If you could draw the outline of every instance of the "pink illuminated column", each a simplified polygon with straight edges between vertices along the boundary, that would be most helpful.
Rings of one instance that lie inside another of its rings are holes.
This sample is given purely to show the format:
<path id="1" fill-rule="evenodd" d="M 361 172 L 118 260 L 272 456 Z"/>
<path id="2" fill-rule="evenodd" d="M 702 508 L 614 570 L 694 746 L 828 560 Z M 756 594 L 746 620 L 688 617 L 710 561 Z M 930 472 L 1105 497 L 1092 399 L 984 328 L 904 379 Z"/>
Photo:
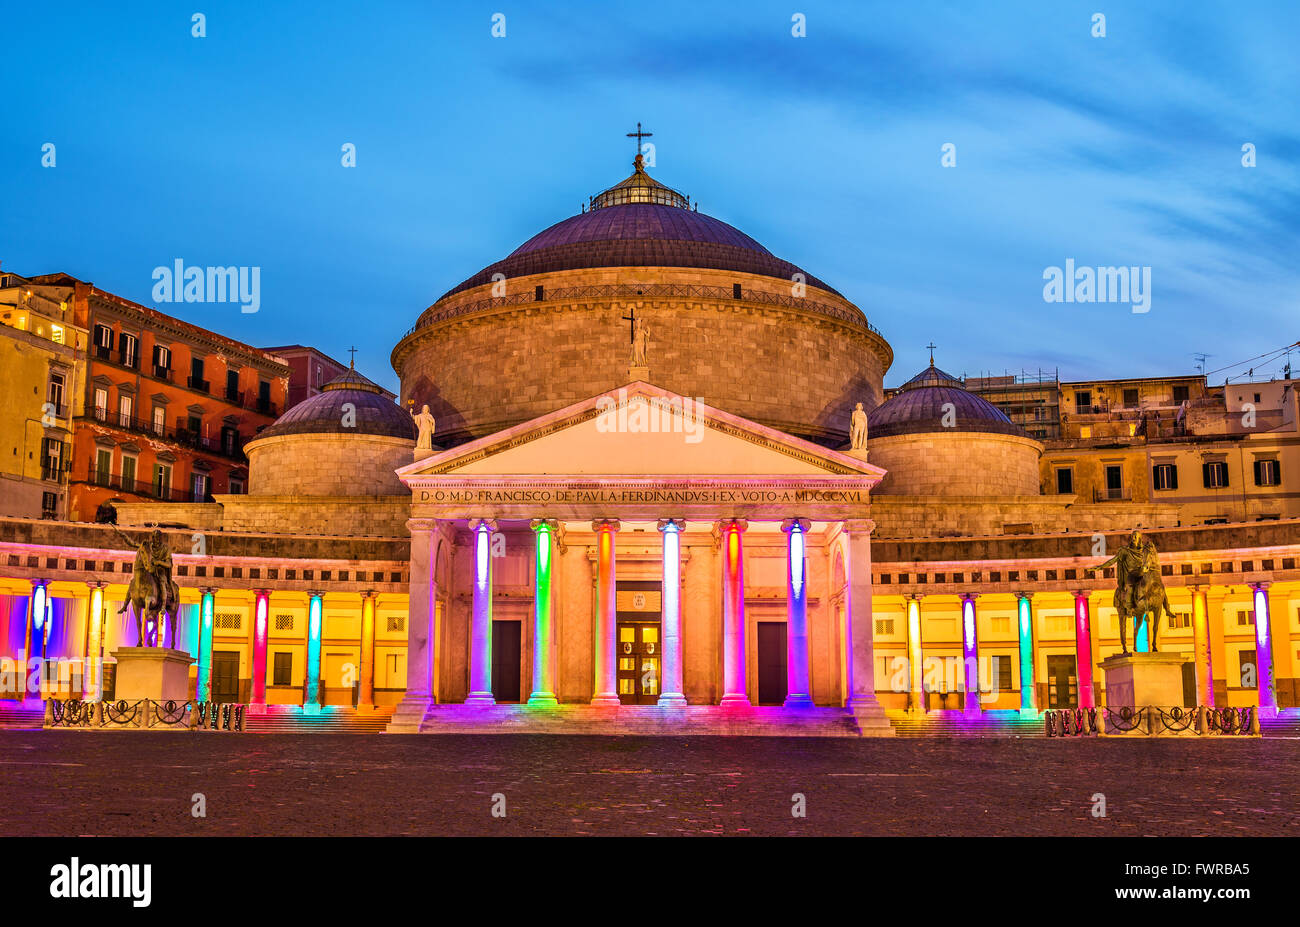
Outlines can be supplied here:
<path id="1" fill-rule="evenodd" d="M 1194 637 L 1194 655 L 1196 666 L 1197 690 L 1198 706 L 1214 707 L 1213 663 L 1209 629 L 1207 592 L 1201 588 L 1192 588 L 1193 605 L 1192 618 Z"/>
<path id="2" fill-rule="evenodd" d="M 256 596 L 253 635 L 253 647 L 251 671 L 251 693 L 250 704 L 263 707 L 266 701 L 265 696 L 267 669 L 267 644 L 268 636 L 269 590 L 256 590 Z"/>
<path id="3" fill-rule="evenodd" d="M 617 692 L 616 585 L 616 548 L 615 535 L 621 525 L 617 519 L 593 520 L 592 527 L 597 536 L 597 578 L 596 629 L 594 659 L 594 690 L 591 705 L 616 706 L 621 703 Z"/>
<path id="4" fill-rule="evenodd" d="M 661 619 L 663 642 L 663 667 L 662 690 L 657 704 L 664 707 L 682 707 L 688 704 L 683 692 L 680 595 L 681 589 L 681 536 L 685 523 L 680 519 L 662 519 L 657 523 L 662 536 L 662 574 Z"/>
<path id="5" fill-rule="evenodd" d="M 742 536 L 747 527 L 747 521 L 734 519 L 721 523 L 723 566 L 723 677 L 724 691 L 721 701 L 722 706 L 747 706 L 751 704 L 747 693 L 743 550 Z"/>
<path id="6" fill-rule="evenodd" d="M 783 705 L 788 708 L 810 708 L 814 705 L 810 694 L 807 613 L 807 577 L 806 540 L 810 522 L 804 519 L 787 519 L 781 526 L 787 537 L 787 695 Z"/>
<path id="7" fill-rule="evenodd" d="M 1277 717 L 1278 713 L 1276 689 L 1270 606 L 1268 592 L 1269 582 L 1251 584 L 1253 594 L 1256 644 L 1256 675 L 1258 690 L 1259 713 L 1261 717 Z"/>
<path id="8" fill-rule="evenodd" d="M 967 718 L 978 718 L 982 716 L 982 704 L 980 687 L 978 621 L 975 602 L 976 594 L 966 592 L 962 597 L 961 611 L 962 615 L 963 650 L 965 675 L 964 714 Z"/>
<path id="9" fill-rule="evenodd" d="M 1095 701 L 1093 689 L 1093 665 L 1092 640 L 1089 602 L 1087 593 L 1083 591 L 1075 591 L 1076 643 L 1076 659 L 1079 708 L 1095 708 Z"/>
<path id="10" fill-rule="evenodd" d="M 471 648 L 469 665 L 470 677 L 470 690 L 464 703 L 468 705 L 491 706 L 495 701 L 491 688 L 492 653 L 491 644 L 493 597 L 492 562 L 492 535 L 496 529 L 496 522 L 490 519 L 475 519 L 470 521 L 474 562 L 474 575 L 472 597 Z"/>

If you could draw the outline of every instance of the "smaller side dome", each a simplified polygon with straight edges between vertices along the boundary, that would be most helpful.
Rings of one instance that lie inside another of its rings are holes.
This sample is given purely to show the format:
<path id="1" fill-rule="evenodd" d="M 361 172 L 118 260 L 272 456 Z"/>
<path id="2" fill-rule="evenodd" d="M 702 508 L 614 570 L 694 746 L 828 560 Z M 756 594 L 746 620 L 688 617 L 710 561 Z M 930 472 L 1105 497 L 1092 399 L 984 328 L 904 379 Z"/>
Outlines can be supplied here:
<path id="1" fill-rule="evenodd" d="M 936 432 L 976 432 L 1026 436 L 1026 432 L 992 403 L 966 390 L 962 381 L 938 368 L 931 362 L 930 366 L 905 383 L 899 393 L 889 398 L 869 414 L 868 438 Z"/>
<path id="2" fill-rule="evenodd" d="M 272 425 L 259 432 L 254 439 L 296 434 L 333 434 L 376 435 L 415 440 L 416 430 L 410 414 L 383 395 L 382 389 L 352 368 L 322 387 L 322 392 L 292 407 Z M 355 423 L 345 425 L 344 420 Z"/>

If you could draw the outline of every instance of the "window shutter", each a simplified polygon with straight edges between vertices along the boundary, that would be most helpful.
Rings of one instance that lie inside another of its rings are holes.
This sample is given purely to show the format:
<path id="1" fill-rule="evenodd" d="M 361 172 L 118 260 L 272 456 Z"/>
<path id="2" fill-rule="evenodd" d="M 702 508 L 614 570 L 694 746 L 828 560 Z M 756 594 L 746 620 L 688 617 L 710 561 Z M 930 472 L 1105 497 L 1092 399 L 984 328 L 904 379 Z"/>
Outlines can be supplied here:
<path id="1" fill-rule="evenodd" d="M 1178 473 L 1176 465 L 1169 465 L 1169 471 L 1170 481 L 1169 488 L 1173 490 L 1178 490 Z"/>
<path id="2" fill-rule="evenodd" d="M 1212 475 L 1212 463 L 1203 463 L 1203 486 L 1206 488 L 1213 488 Z"/>
<path id="3" fill-rule="evenodd" d="M 1229 475 L 1229 469 L 1226 463 L 1222 463 L 1221 467 L 1222 487 L 1227 488 L 1229 485 L 1230 480 Z"/>
<path id="4" fill-rule="evenodd" d="M 1254 473 L 1254 480 L 1256 485 L 1262 485 L 1262 470 L 1261 461 L 1257 460 L 1253 463 Z"/>

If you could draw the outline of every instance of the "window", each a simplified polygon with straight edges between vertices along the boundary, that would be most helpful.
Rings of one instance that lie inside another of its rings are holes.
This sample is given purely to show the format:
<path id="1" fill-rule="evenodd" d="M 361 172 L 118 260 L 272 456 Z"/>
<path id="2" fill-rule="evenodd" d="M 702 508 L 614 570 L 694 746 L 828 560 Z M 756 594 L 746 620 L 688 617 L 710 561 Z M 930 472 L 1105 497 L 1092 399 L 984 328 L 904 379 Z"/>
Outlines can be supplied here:
<path id="1" fill-rule="evenodd" d="M 1280 482 L 1280 471 L 1278 459 L 1262 459 L 1254 461 L 1254 468 L 1255 486 L 1278 486 Z"/>
<path id="2" fill-rule="evenodd" d="M 129 394 L 119 394 L 119 425 L 122 427 L 130 427 L 132 423 L 133 413 L 133 397 Z"/>
<path id="3" fill-rule="evenodd" d="M 63 472 L 64 444 L 59 438 L 46 437 L 42 439 L 42 478 L 58 480 Z"/>
<path id="4" fill-rule="evenodd" d="M 1156 490 L 1171 491 L 1177 489 L 1177 467 L 1173 464 L 1158 464 L 1153 467 L 1153 485 Z"/>
<path id="5" fill-rule="evenodd" d="M 1229 486 L 1228 469 L 1225 461 L 1211 461 L 1203 464 L 1203 484 L 1205 488 L 1225 488 Z"/>
<path id="6" fill-rule="evenodd" d="M 1056 492 L 1059 494 L 1071 494 L 1074 492 L 1073 483 L 1073 473 L 1072 468 L 1064 467 L 1056 469 Z"/>
<path id="7" fill-rule="evenodd" d="M 226 398 L 231 401 L 239 402 L 239 378 L 238 371 L 234 370 L 228 370 L 226 382 Z"/>
<path id="8" fill-rule="evenodd" d="M 213 627 L 217 630 L 226 630 L 239 631 L 242 626 L 242 615 L 239 613 L 216 613 Z"/>
<path id="9" fill-rule="evenodd" d="M 133 491 L 136 479 L 137 467 L 137 458 L 123 454 L 121 462 L 121 470 L 122 488 L 126 491 Z"/>
<path id="10" fill-rule="evenodd" d="M 1176 405 L 1189 401 L 1189 386 L 1173 386 L 1173 401 Z"/>
<path id="11" fill-rule="evenodd" d="M 223 426 L 221 432 L 221 449 L 222 453 L 228 456 L 234 456 L 237 450 L 238 444 L 238 430 L 230 426 Z"/>
<path id="12" fill-rule="evenodd" d="M 874 634 L 880 636 L 892 635 L 894 632 L 894 619 L 876 619 L 874 623 Z"/>
<path id="13" fill-rule="evenodd" d="M 1089 412 L 1092 403 L 1090 391 L 1076 391 L 1075 397 L 1076 413 L 1082 413 Z"/>
<path id="14" fill-rule="evenodd" d="M 155 463 L 152 483 L 153 495 L 161 499 L 166 499 L 170 497 L 172 474 L 172 469 L 170 465 L 162 463 Z"/>
<path id="15" fill-rule="evenodd" d="M 1168 618 L 1168 625 L 1169 629 L 1182 629 L 1191 627 L 1191 614 L 1187 612 L 1175 612 L 1172 616 Z"/>
<path id="16" fill-rule="evenodd" d="M 91 476 L 91 481 L 99 485 L 108 485 L 111 473 L 112 451 L 102 447 L 96 449 L 96 464 Z"/>
<path id="17" fill-rule="evenodd" d="M 51 373 L 48 385 L 48 402 L 53 406 L 55 415 L 60 417 L 63 413 L 63 406 L 65 379 L 63 374 L 55 373 Z"/>
<path id="18" fill-rule="evenodd" d="M 191 373 L 189 378 L 188 385 L 192 388 L 200 391 L 207 392 L 209 387 L 208 381 L 204 379 L 205 366 L 204 359 L 197 357 L 192 357 L 191 362 Z"/>
<path id="19" fill-rule="evenodd" d="M 292 653 L 286 652 L 276 652 L 274 656 L 273 679 L 272 684 L 278 686 L 286 686 L 291 685 L 292 671 Z"/>
<path id="20" fill-rule="evenodd" d="M 158 435 L 163 435 L 165 431 L 165 406 L 161 405 L 154 405 L 152 413 L 152 425 L 154 433 Z"/>
<path id="21" fill-rule="evenodd" d="M 275 631 L 292 631 L 294 627 L 294 615 L 290 613 L 284 613 L 275 615 Z"/>
<path id="22" fill-rule="evenodd" d="M 245 488 L 245 484 L 242 479 L 232 476 L 229 480 L 229 494 L 244 494 L 246 490 Z"/>
<path id="23" fill-rule="evenodd" d="M 198 502 L 204 502 L 209 493 L 210 478 L 207 474 L 195 471 L 192 475 L 192 485 L 193 501 Z"/>
<path id="24" fill-rule="evenodd" d="M 54 492 L 42 492 L 42 516 L 46 518 L 56 518 L 57 512 L 58 494 Z"/>
<path id="25" fill-rule="evenodd" d="M 108 396 L 108 389 L 97 386 L 94 391 L 94 417 L 100 421 L 107 421 Z"/>
<path id="26" fill-rule="evenodd" d="M 169 348 L 161 345 L 155 345 L 153 351 L 153 373 L 155 377 L 166 379 L 170 379 L 171 357 L 171 353 Z"/>
<path id="27" fill-rule="evenodd" d="M 1237 612 L 1237 625 L 1240 627 L 1252 627 L 1254 624 L 1254 614 L 1252 609 L 1239 609 Z"/>
<path id="28" fill-rule="evenodd" d="M 1261 393 L 1253 393 L 1253 402 L 1258 405 L 1261 401 Z"/>
<path id="29" fill-rule="evenodd" d="M 1130 408 L 1136 408 L 1139 404 L 1139 390 L 1135 388 L 1127 388 L 1123 390 L 1123 406 Z"/>
<path id="30" fill-rule="evenodd" d="M 102 359 L 107 359 L 113 347 L 114 335 L 112 328 L 110 326 L 102 324 L 96 324 L 94 328 L 94 334 L 93 339 L 96 350 L 96 356 Z"/>
<path id="31" fill-rule="evenodd" d="M 391 632 L 404 632 L 406 615 L 389 615 L 387 621 L 387 630 Z"/>
<path id="32" fill-rule="evenodd" d="M 1239 651 L 1239 674 L 1240 686 L 1248 688 L 1254 688 L 1256 684 L 1256 651 L 1252 649 Z"/>
<path id="33" fill-rule="evenodd" d="M 996 654 L 991 656 L 992 661 L 997 680 L 997 690 L 1001 692 L 1013 692 L 1012 669 L 1013 657 L 1003 654 Z"/>
<path id="34" fill-rule="evenodd" d="M 138 340 L 133 334 L 122 333 L 120 340 L 119 362 L 123 365 L 134 369 L 138 367 L 139 361 Z"/>

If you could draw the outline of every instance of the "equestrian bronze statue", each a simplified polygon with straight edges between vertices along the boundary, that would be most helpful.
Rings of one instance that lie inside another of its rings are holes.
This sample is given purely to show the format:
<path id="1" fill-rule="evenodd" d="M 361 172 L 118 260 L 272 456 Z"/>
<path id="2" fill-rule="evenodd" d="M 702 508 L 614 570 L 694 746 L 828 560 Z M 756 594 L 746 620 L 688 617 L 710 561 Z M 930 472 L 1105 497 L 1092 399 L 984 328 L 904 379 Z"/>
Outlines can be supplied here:
<path id="1" fill-rule="evenodd" d="M 138 646 L 149 646 L 145 632 L 151 624 L 155 629 L 154 646 L 159 646 L 161 635 L 160 614 L 167 614 L 173 647 L 176 640 L 176 614 L 179 607 L 179 590 L 172 578 L 172 556 L 161 531 L 155 528 L 149 538 L 138 545 L 131 582 L 119 614 L 126 611 L 129 606 L 133 607 L 138 633 Z M 130 544 L 136 543 L 115 527 L 117 534 Z"/>
<path id="2" fill-rule="evenodd" d="M 1134 530 L 1127 545 L 1121 547 L 1111 559 L 1100 565 L 1088 568 L 1088 572 L 1097 572 L 1114 564 L 1117 587 L 1114 594 L 1114 606 L 1117 612 L 1122 654 L 1129 655 L 1125 632 L 1126 620 L 1132 618 L 1135 647 L 1139 629 L 1143 621 L 1147 621 L 1151 653 L 1157 652 L 1157 633 L 1161 612 L 1173 616 L 1161 577 L 1157 549 L 1151 541 L 1144 539 L 1139 530 Z"/>

